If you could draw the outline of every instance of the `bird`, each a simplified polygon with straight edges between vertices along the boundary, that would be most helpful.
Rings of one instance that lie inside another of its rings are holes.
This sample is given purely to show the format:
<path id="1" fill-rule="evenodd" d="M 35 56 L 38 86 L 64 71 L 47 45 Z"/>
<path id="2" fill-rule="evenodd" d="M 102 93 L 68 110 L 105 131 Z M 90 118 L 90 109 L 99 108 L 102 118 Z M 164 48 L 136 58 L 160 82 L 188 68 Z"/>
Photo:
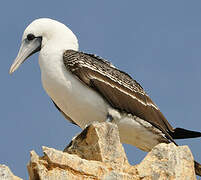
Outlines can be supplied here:
<path id="1" fill-rule="evenodd" d="M 64 24 L 55 20 L 48 18 L 39 18 L 30 23 L 24 31 L 22 38 L 21 45 L 17 56 L 10 68 L 10 75 L 27 59 L 34 53 L 39 52 L 39 64 L 41 72 L 41 78 L 43 87 L 55 106 L 64 116 L 67 120 L 83 129 L 95 121 L 102 122 L 108 121 L 117 124 L 119 131 L 121 143 L 130 144 L 144 151 L 149 152 L 155 146 L 160 143 L 168 143 L 172 142 L 177 145 L 174 139 L 192 138 L 201 137 L 201 132 L 192 131 L 181 128 L 173 128 L 162 113 L 158 107 L 151 99 L 139 83 L 128 74 L 120 70 L 107 60 L 93 54 L 86 53 L 79 51 L 78 39 L 74 33 Z M 195 164 L 195 166 L 200 164 Z"/>

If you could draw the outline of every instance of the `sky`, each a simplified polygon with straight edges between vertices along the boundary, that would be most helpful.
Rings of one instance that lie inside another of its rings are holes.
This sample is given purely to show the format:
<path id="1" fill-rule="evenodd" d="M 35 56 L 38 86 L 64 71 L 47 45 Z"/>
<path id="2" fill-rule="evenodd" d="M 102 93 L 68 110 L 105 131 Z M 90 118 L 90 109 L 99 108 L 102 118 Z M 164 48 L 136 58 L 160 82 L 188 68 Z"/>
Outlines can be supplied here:
<path id="1" fill-rule="evenodd" d="M 48 17 L 60 21 L 68 26 L 76 35 L 79 41 L 80 50 L 89 53 L 94 53 L 112 62 L 115 66 L 131 75 L 135 79 L 139 82 L 157 105 L 173 127 L 181 127 L 193 130 L 201 131 L 201 1 L 174 0 L 164 1 L 159 0 L 145 1 L 110 1 L 106 0 L 98 1 L 91 0 L 85 1 L 68 1 L 64 0 L 58 1 L 27 1 L 23 0 L 19 1 L 13 1 L 9 0 L 0 2 L 0 34 L 1 38 L 0 47 L 0 116 L 0 163 L 9 166 L 14 174 L 23 178 L 28 179 L 28 175 L 26 166 L 30 159 L 29 151 L 34 150 L 40 155 L 42 155 L 41 145 L 63 150 L 73 137 L 82 130 L 70 123 L 59 113 L 42 87 L 38 62 L 38 54 L 32 55 L 11 77 L 8 73 L 10 66 L 17 55 L 21 40 L 22 34 L 27 25 L 35 19 L 42 17 Z M 180 145 L 188 145 L 197 161 L 201 163 L 201 138 L 182 140 L 176 141 Z M 130 145 L 124 145 L 129 161 L 132 165 L 138 163 L 145 157 L 146 153 Z"/>

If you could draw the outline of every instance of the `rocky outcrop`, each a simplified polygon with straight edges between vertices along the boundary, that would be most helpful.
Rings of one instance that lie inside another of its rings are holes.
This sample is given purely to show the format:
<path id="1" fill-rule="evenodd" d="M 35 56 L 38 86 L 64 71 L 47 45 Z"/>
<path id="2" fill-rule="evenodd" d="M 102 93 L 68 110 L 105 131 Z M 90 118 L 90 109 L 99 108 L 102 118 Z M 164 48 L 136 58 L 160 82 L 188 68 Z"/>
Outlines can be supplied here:
<path id="1" fill-rule="evenodd" d="M 139 165 L 132 166 L 129 164 L 122 145 L 119 138 L 118 129 L 116 125 L 108 122 L 106 123 L 94 123 L 88 127 L 72 140 L 68 146 L 62 151 L 47 147 L 43 147 L 44 156 L 40 157 L 33 151 L 31 151 L 31 159 L 28 165 L 29 179 L 32 180 L 78 180 L 82 179 L 105 180 L 158 180 L 160 179 L 165 180 L 196 180 L 193 157 L 191 152 L 187 146 L 176 146 L 172 143 L 168 144 L 160 144 L 153 148 Z M 4 165 L 0 165 L 0 180 L 22 180 L 13 174 L 8 167 Z M 200 166 L 199 164 L 195 164 L 196 167 Z M 201 173 L 197 171 L 198 174 Z"/>
<path id="2" fill-rule="evenodd" d="M 196 179 L 195 174 L 194 166 L 194 162 L 192 154 L 190 150 L 187 146 L 182 146 L 176 147 L 173 143 L 169 144 L 163 144 L 163 143 L 153 148 L 151 152 L 149 152 L 142 162 L 138 165 L 136 165 L 140 177 L 151 177 L 151 179 L 176 179 L 180 180 L 189 179 Z"/>
<path id="3" fill-rule="evenodd" d="M 50 180 L 79 179 L 96 179 L 107 180 L 138 179 L 144 180 L 153 179 L 164 179 L 191 180 L 196 179 L 194 167 L 194 161 L 191 152 L 187 146 L 182 146 L 178 147 L 173 144 L 159 144 L 158 146 L 154 147 L 152 151 L 148 153 L 144 159 L 140 164 L 133 166 L 129 164 L 123 148 L 120 142 L 117 126 L 111 123 L 94 123 L 86 128 L 83 132 L 73 139 L 71 143 L 65 148 L 64 152 L 53 149 L 54 148 L 43 147 L 44 156 L 40 157 L 33 151 L 31 151 L 31 159 L 28 165 L 28 169 L 30 180 L 42 180 L 46 179 Z"/>
<path id="4" fill-rule="evenodd" d="M 22 179 L 14 175 L 13 174 L 9 168 L 5 165 L 0 165 L 0 180 L 22 180 Z"/>

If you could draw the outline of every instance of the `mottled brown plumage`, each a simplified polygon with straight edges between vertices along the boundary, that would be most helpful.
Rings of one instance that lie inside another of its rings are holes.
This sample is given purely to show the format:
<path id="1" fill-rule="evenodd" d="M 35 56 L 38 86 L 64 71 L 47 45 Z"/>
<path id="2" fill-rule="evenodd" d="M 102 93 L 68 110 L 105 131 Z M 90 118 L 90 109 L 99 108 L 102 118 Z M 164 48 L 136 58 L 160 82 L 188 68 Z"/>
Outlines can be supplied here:
<path id="1" fill-rule="evenodd" d="M 116 109 L 129 113 L 138 117 L 150 123 L 159 129 L 165 134 L 167 138 L 173 141 L 172 137 L 170 135 L 174 130 L 163 115 L 158 108 L 152 101 L 137 81 L 133 80 L 129 75 L 124 72 L 117 69 L 111 63 L 96 56 L 79 52 L 72 50 L 68 50 L 64 53 L 63 58 L 64 64 L 68 70 L 72 72 L 75 75 L 84 83 L 88 86 L 98 91 L 102 96 L 110 105 Z"/>

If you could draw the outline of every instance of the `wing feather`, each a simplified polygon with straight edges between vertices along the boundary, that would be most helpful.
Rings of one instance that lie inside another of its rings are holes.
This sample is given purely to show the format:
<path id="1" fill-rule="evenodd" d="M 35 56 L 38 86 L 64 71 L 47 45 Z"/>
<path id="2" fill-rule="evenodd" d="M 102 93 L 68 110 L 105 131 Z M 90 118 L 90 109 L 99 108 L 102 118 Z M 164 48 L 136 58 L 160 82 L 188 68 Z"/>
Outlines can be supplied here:
<path id="1" fill-rule="evenodd" d="M 99 92 L 104 99 L 113 107 L 123 112 L 126 112 L 136 116 L 150 123 L 165 133 L 169 140 L 173 140 L 169 134 L 174 131 L 174 130 L 160 111 L 158 107 L 153 102 L 140 85 L 126 73 L 117 69 L 110 63 L 98 57 L 80 52 L 75 51 L 71 50 L 67 50 L 64 54 L 63 58 L 65 67 L 78 77 L 83 83 Z"/>

